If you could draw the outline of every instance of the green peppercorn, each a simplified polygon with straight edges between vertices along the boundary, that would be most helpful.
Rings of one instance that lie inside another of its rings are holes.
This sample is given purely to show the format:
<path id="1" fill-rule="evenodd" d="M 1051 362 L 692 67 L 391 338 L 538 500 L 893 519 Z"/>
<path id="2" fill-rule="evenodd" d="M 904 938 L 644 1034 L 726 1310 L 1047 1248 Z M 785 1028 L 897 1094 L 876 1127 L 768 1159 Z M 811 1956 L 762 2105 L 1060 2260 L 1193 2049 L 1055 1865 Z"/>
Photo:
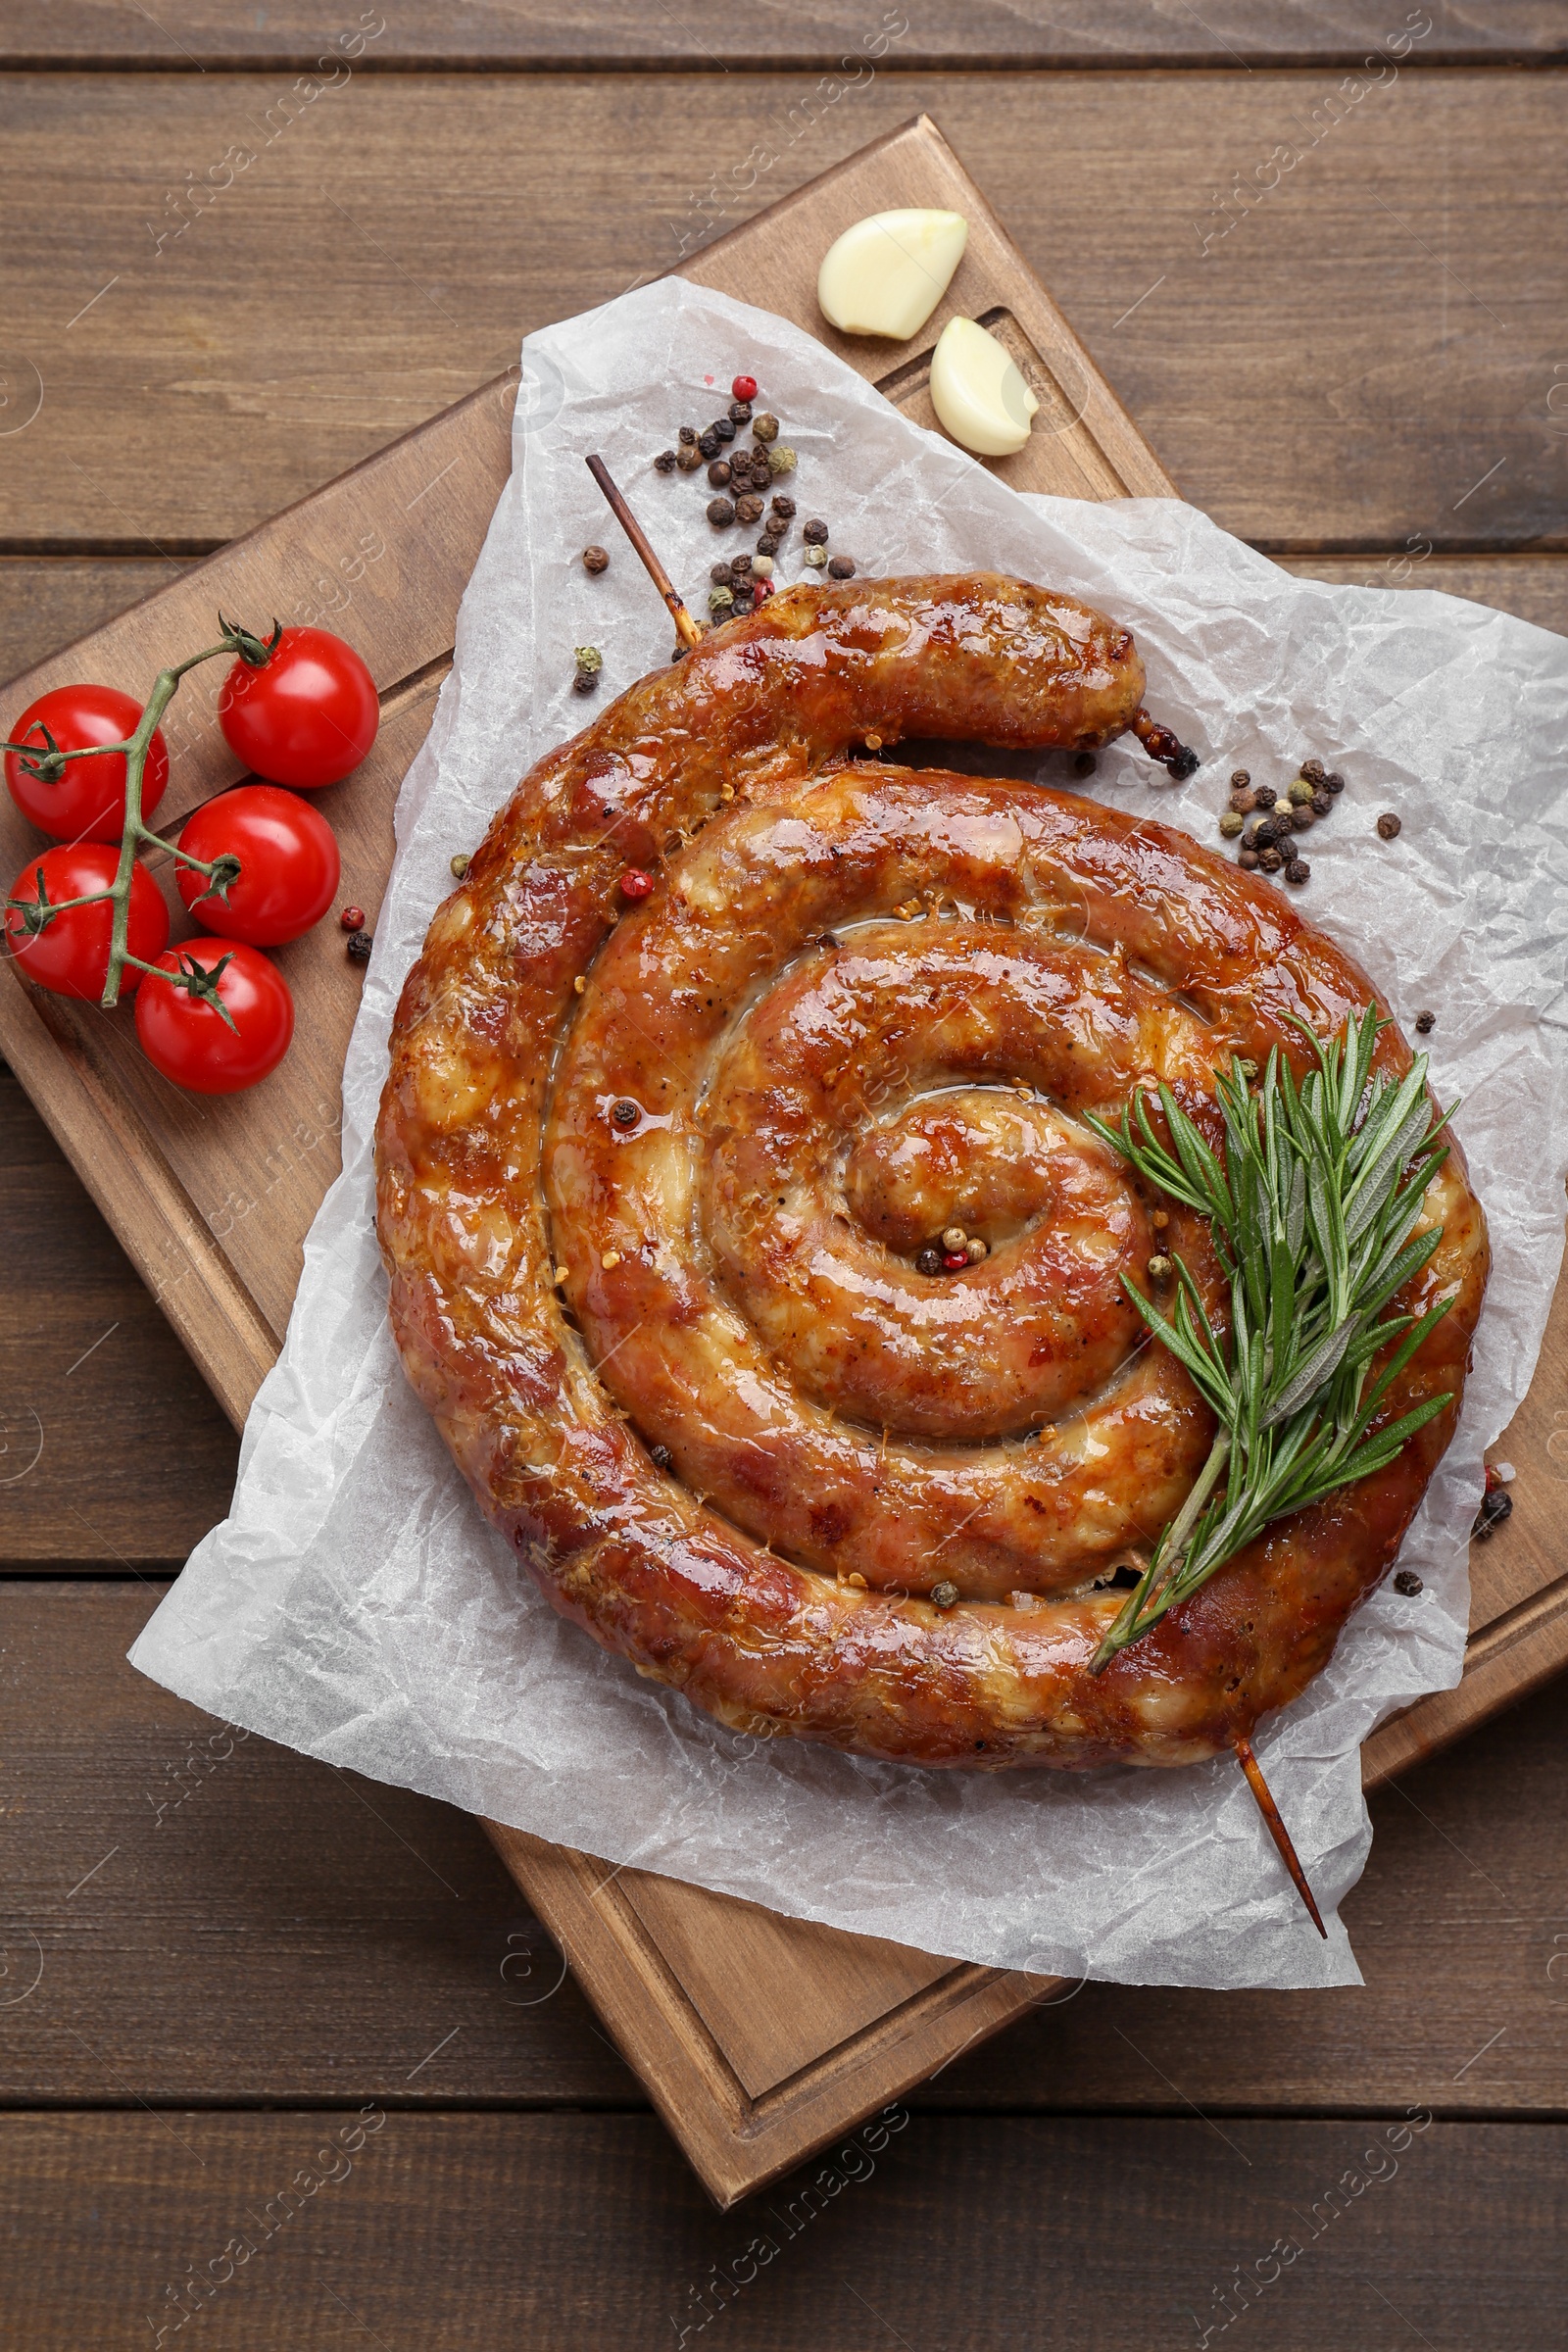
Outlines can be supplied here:
<path id="1" fill-rule="evenodd" d="M 1302 806 L 1311 802 L 1314 785 L 1302 775 L 1296 778 L 1289 787 L 1287 799 L 1295 806 Z"/>
<path id="2" fill-rule="evenodd" d="M 767 461 L 770 474 L 777 475 L 794 470 L 797 465 L 797 457 L 794 449 L 776 442 L 767 452 Z"/>
<path id="3" fill-rule="evenodd" d="M 1244 829 L 1245 819 L 1239 811 L 1228 809 L 1219 816 L 1219 830 L 1223 837 L 1232 838 L 1240 836 Z"/>
<path id="4" fill-rule="evenodd" d="M 762 412 L 752 418 L 751 429 L 755 440 L 763 444 L 775 442 L 780 428 L 778 418 L 770 413 Z"/>

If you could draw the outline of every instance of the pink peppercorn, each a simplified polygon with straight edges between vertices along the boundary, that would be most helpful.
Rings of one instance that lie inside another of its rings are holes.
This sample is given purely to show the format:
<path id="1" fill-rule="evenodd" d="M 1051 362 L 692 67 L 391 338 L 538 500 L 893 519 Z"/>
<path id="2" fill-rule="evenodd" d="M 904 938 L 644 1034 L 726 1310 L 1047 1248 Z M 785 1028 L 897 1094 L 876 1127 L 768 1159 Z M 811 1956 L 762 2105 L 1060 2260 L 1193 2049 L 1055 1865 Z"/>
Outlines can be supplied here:
<path id="1" fill-rule="evenodd" d="M 654 888 L 654 879 L 643 869 L 627 869 L 620 878 L 619 888 L 623 897 L 634 902 L 643 900 L 650 896 Z"/>
<path id="2" fill-rule="evenodd" d="M 739 374 L 732 380 L 732 395 L 737 401 L 748 402 L 755 400 L 759 388 L 757 379 L 749 374 Z"/>

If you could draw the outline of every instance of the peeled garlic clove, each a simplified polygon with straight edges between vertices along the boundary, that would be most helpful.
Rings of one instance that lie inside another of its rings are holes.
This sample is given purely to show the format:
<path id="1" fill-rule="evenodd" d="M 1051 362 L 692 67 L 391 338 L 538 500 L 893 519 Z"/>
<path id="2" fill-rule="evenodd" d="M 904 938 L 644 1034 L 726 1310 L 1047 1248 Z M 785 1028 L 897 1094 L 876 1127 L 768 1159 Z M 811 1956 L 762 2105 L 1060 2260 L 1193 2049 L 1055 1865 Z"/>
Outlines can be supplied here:
<path id="1" fill-rule="evenodd" d="M 1014 454 L 1026 444 L 1039 403 L 1008 352 L 995 336 L 971 320 L 956 317 L 949 321 L 936 345 L 931 364 L 930 393 L 939 420 L 950 435 L 963 447 L 983 457 Z"/>
<path id="2" fill-rule="evenodd" d="M 843 332 L 907 340 L 925 323 L 946 292 L 967 245 L 968 223 L 962 214 L 906 208 L 863 218 L 836 240 L 821 263 L 817 285 L 818 305 L 831 323 Z"/>

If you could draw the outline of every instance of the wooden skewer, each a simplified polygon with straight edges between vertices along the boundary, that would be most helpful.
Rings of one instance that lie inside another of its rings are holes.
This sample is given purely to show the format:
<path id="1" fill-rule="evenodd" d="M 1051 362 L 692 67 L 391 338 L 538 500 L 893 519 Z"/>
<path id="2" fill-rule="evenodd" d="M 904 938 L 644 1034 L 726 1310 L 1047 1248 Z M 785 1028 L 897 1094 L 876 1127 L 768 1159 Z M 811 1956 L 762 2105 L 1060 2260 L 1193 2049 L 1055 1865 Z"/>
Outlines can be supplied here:
<path id="1" fill-rule="evenodd" d="M 591 473 L 668 608 L 681 642 L 690 650 L 701 642 L 701 632 L 600 457 L 593 454 L 585 460 Z"/>
<path id="2" fill-rule="evenodd" d="M 1244 1737 L 1234 1741 L 1235 1750 L 1263 1818 L 1283 1861 L 1320 1936 L 1327 1939 L 1327 1932 L 1304 1872 L 1250 1741 Z"/>

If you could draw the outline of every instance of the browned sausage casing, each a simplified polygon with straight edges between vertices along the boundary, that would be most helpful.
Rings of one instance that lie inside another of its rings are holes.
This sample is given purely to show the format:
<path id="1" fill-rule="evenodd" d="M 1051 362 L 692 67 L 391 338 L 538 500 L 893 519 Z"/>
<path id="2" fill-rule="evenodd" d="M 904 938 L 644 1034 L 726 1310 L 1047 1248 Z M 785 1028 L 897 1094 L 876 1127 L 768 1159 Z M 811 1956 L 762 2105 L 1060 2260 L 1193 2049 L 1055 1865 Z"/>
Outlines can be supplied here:
<path id="1" fill-rule="evenodd" d="M 1118 1276 L 1140 1281 L 1155 1249 L 1180 1250 L 1218 1309 L 1223 1296 L 1204 1225 L 1174 1205 L 1155 1242 L 1154 1202 L 1083 1122 L 1162 1078 L 1217 1143 L 1212 1075 L 1233 1054 L 1303 1056 L 1294 1015 L 1327 1036 L 1375 995 L 1365 976 L 1269 887 L 1160 825 L 1033 786 L 850 757 L 868 738 L 959 737 L 1011 747 L 1102 746 L 1131 723 L 1144 678 L 1130 634 L 1069 599 L 990 575 L 793 590 L 635 687 L 526 777 L 434 922 L 399 1006 L 378 1133 L 378 1220 L 402 1359 L 482 1504 L 557 1606 L 612 1648 L 732 1725 L 930 1766 L 1179 1764 L 1211 1754 L 1297 1694 L 1326 1661 L 1348 1614 L 1384 1574 L 1451 1432 L 1488 1264 L 1484 1222 L 1455 1151 L 1428 1199 L 1445 1236 L 1405 1304 L 1455 1298 L 1386 1402 L 1390 1417 L 1446 1389 L 1456 1397 L 1381 1475 L 1271 1531 L 1095 1680 L 1087 1662 L 1121 1601 L 1107 1572 L 1146 1551 L 1189 1489 L 1212 1438 L 1208 1413 L 1166 1350 L 1145 1342 Z M 952 1224 L 991 1245 L 983 1261 L 935 1281 L 915 1270 L 918 1250 Z M 628 867 L 656 874 L 654 895 L 634 907 L 618 889 Z M 1377 1052 L 1391 1072 L 1411 1058 L 1392 1027 Z"/>

